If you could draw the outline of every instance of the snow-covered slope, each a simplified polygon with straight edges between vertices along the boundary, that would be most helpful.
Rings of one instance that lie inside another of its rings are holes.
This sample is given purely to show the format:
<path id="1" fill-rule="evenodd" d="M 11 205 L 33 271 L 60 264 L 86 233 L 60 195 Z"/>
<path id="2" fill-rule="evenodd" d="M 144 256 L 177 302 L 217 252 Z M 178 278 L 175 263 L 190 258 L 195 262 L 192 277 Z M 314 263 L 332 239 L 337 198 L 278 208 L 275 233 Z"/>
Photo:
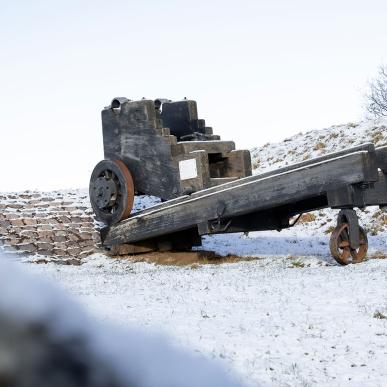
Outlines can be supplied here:
<path id="1" fill-rule="evenodd" d="M 317 157 L 329 153 L 349 148 L 367 142 L 373 142 L 377 147 L 387 145 L 387 119 L 375 121 L 364 121 L 357 124 L 353 123 L 349 123 L 345 125 L 337 125 L 327 128 L 319 130 L 315 130 L 304 133 L 300 133 L 281 142 L 272 144 L 268 143 L 261 147 L 253 148 L 251 151 L 254 174 L 270 171 L 295 163 Z M 296 227 L 303 231 L 310 231 L 322 233 L 329 233 L 335 225 L 335 219 L 337 211 L 327 210 L 313 212 L 303 217 L 300 223 Z M 366 209 L 358 212 L 361 222 L 370 233 L 374 235 L 387 232 L 387 217 L 378 207 Z"/>

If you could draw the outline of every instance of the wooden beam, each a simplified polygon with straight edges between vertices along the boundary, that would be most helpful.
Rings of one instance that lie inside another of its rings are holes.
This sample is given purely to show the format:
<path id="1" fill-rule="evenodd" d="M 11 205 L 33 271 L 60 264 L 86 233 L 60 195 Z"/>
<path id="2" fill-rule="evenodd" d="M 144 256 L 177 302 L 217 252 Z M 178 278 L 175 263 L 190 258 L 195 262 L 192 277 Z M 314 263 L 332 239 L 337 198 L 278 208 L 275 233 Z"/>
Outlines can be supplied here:
<path id="1" fill-rule="evenodd" d="M 319 162 L 266 177 L 256 176 L 242 179 L 237 182 L 218 187 L 216 191 L 210 190 L 203 191 L 202 195 L 193 195 L 183 200 L 157 208 L 136 215 L 106 230 L 104 244 L 109 245 L 139 241 L 191 228 L 207 220 L 216 219 L 220 216 L 225 218 L 242 215 L 250 212 L 272 208 L 306 198 L 321 195 L 331 189 L 347 185 L 365 182 L 375 174 L 372 156 L 369 152 L 361 151 L 354 153 Z"/>

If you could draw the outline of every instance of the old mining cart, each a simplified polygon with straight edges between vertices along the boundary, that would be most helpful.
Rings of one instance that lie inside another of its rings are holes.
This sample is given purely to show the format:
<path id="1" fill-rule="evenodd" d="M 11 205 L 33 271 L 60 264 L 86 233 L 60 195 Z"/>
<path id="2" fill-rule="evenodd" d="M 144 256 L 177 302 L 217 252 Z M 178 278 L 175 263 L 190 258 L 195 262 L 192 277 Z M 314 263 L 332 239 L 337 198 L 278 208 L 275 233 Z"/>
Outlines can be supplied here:
<path id="1" fill-rule="evenodd" d="M 188 248 L 201 244 L 201 235 L 268 230 L 279 230 L 293 226 L 294 217 L 306 212 L 329 207 L 339 209 L 336 229 L 332 233 L 330 241 L 330 252 L 339 264 L 358 263 L 366 257 L 368 245 L 367 236 L 364 230 L 359 224 L 355 209 L 373 205 L 387 207 L 387 147 L 376 148 L 371 144 L 366 144 L 292 165 L 273 171 L 252 176 L 250 153 L 246 150 L 236 150 L 233 141 L 221 141 L 198 115 L 196 102 L 191 100 L 172 101 L 164 99 L 132 101 L 125 98 L 116 98 L 102 112 L 104 155 L 105 159 L 96 165 L 90 180 L 90 200 L 97 218 L 107 226 L 100 232 L 104 246 L 111 249 L 124 246 L 130 251 L 140 251 L 144 249 Z M 153 195 L 161 198 L 163 202 L 131 215 L 135 193 Z"/>

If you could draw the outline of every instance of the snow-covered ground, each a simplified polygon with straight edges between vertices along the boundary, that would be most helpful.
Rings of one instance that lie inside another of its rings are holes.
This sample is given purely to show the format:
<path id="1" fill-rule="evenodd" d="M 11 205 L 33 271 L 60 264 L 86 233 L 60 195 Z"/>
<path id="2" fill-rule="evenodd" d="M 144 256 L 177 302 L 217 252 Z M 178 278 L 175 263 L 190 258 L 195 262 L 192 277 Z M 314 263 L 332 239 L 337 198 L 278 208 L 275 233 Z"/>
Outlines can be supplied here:
<path id="1" fill-rule="evenodd" d="M 339 386 L 384 386 L 387 379 L 387 319 L 379 318 L 387 315 L 387 260 L 373 259 L 360 264 L 343 267 L 337 265 L 329 258 L 327 250 L 327 237 L 297 236 L 293 229 L 282 233 L 255 233 L 248 237 L 241 235 L 216 236 L 206 239 L 204 247 L 223 253 L 232 253 L 258 257 L 254 260 L 216 265 L 198 265 L 182 267 L 134 263 L 124 259 L 118 260 L 99 255 L 90 256 L 82 266 L 28 265 L 29 269 L 50 278 L 65 287 L 98 318 L 109 320 L 123 326 L 140 326 L 147 330 L 165 331 L 178 345 L 201 352 L 205 356 L 219 360 L 231 371 L 239 373 L 241 378 L 250 385 L 277 386 L 309 386 L 314 385 Z M 371 237 L 371 244 L 379 251 L 387 252 L 386 238 Z"/>

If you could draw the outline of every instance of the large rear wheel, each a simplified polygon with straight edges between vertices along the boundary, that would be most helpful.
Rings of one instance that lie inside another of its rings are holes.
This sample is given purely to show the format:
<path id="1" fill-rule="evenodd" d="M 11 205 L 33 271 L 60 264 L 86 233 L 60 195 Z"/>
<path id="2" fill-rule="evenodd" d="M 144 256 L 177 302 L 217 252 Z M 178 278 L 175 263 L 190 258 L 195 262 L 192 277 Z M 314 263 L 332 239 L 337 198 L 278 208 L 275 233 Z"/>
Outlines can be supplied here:
<path id="1" fill-rule="evenodd" d="M 121 160 L 103 160 L 97 164 L 92 173 L 89 188 L 89 195 L 91 204 L 97 219 L 102 222 L 108 225 L 114 224 L 129 217 L 133 207 L 134 195 L 134 186 L 132 177 L 129 170 Z"/>

